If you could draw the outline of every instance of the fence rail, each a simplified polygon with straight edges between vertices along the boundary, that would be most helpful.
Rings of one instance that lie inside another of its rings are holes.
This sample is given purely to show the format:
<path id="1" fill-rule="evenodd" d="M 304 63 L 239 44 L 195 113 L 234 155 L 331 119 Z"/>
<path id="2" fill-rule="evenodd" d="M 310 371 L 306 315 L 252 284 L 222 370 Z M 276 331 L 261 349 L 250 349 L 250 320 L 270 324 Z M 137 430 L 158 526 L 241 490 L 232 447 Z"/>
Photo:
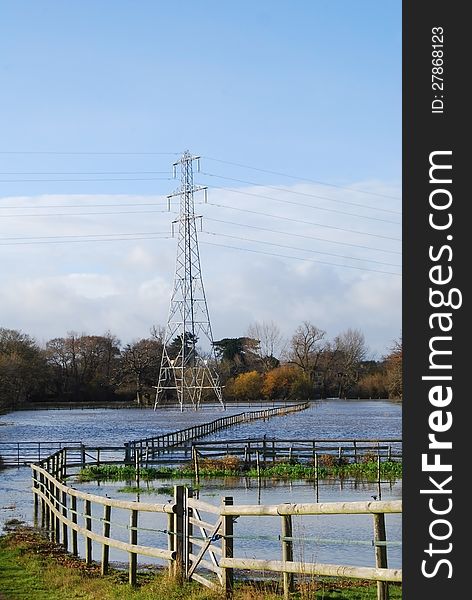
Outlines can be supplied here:
<path id="1" fill-rule="evenodd" d="M 338 576 L 377 581 L 377 600 L 388 600 L 388 582 L 401 582 L 402 569 L 389 569 L 387 561 L 387 541 L 384 515 L 402 512 L 402 501 L 339 502 L 267 505 L 234 505 L 232 497 L 224 497 L 219 507 L 194 498 L 191 491 L 183 486 L 174 486 L 174 500 L 163 504 L 132 502 L 105 497 L 77 490 L 60 481 L 68 467 L 67 450 L 62 449 L 32 467 L 35 516 L 56 542 L 61 543 L 74 554 L 78 555 L 78 534 L 84 538 L 86 563 L 92 563 L 92 541 L 101 545 L 101 573 L 106 574 L 109 566 L 109 548 L 116 548 L 129 554 L 129 581 L 133 586 L 136 582 L 138 554 L 166 560 L 171 573 L 178 574 L 212 588 L 225 590 L 226 599 L 232 597 L 235 570 L 247 570 L 277 572 L 283 575 L 284 598 L 289 598 L 294 589 L 296 575 Z M 375 566 L 363 567 L 294 561 L 293 556 L 297 538 L 293 536 L 292 517 L 300 515 L 334 515 L 366 514 L 372 516 Z M 234 531 L 237 526 L 236 517 L 277 517 L 280 521 L 281 560 L 250 559 L 234 556 Z M 142 512 L 157 513 L 167 516 L 167 528 L 158 531 L 167 537 L 167 548 L 141 545 L 138 540 L 140 516 Z M 117 539 L 112 533 L 113 517 L 118 509 L 128 512 L 128 541 Z M 97 509 L 102 511 L 102 517 L 97 517 Z"/>

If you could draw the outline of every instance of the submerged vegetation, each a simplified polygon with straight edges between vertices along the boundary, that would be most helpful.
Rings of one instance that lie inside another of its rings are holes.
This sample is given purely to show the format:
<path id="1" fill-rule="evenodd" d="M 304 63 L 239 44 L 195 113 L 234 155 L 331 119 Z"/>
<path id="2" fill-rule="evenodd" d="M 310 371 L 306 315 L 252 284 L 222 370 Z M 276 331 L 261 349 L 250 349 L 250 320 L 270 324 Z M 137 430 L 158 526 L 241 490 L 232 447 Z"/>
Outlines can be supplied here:
<path id="1" fill-rule="evenodd" d="M 165 569 L 146 569 L 138 574 L 137 587 L 127 586 L 127 572 L 113 568 L 108 576 L 101 577 L 98 564 L 87 565 L 80 559 L 73 557 L 57 544 L 50 542 L 47 537 L 36 530 L 16 524 L 0 540 L 0 589 L 4 600 L 15 600 L 21 598 L 31 598 L 49 600 L 70 600 L 74 598 L 110 600 L 223 600 L 221 592 L 210 590 L 194 582 L 186 582 L 169 577 Z M 376 584 L 371 582 L 342 580 L 337 578 L 322 578 L 310 577 L 300 582 L 292 600 L 376 600 Z M 234 600 L 279 600 L 282 596 L 280 582 L 262 580 L 237 583 L 235 587 Z M 396 600 L 402 597 L 401 586 L 391 584 L 389 588 L 390 600 Z"/>
<path id="2" fill-rule="evenodd" d="M 294 461 L 286 462 L 277 462 L 266 465 L 261 465 L 259 470 L 253 466 L 247 466 L 238 457 L 230 456 L 219 459 L 203 459 L 199 466 L 199 477 L 259 477 L 277 479 L 306 479 L 310 480 L 316 477 L 320 479 L 332 478 L 357 478 L 374 481 L 378 478 L 378 464 L 376 460 L 366 460 L 362 462 L 350 462 L 328 455 L 320 456 L 318 469 L 311 463 L 302 463 Z M 126 465 L 90 465 L 80 470 L 78 477 L 79 481 L 94 481 L 98 480 L 119 481 L 128 481 L 135 480 L 137 474 L 134 466 Z M 194 477 L 195 473 L 193 465 L 187 464 L 178 467 L 142 467 L 139 471 L 139 478 L 144 481 L 151 481 L 166 478 Z M 380 475 L 382 479 L 394 480 L 402 477 L 402 463 L 398 461 L 382 461 L 380 465 Z"/>

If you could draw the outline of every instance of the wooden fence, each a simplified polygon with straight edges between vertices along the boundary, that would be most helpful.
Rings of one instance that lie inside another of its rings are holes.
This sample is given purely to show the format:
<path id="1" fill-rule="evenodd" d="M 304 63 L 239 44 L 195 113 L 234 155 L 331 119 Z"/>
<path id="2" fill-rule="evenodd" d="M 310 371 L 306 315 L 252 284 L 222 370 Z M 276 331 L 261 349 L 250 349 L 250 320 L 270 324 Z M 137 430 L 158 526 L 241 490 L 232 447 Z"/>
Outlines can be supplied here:
<path id="1" fill-rule="evenodd" d="M 66 441 L 26 441 L 6 442 L 0 441 L 0 453 L 4 466 L 10 467 L 14 466 L 18 467 L 28 465 L 32 462 L 38 462 L 52 453 L 65 447 L 76 451 L 77 463 L 81 462 L 84 467 L 86 455 L 93 452 L 98 463 L 110 463 L 123 462 L 123 452 L 125 464 L 134 464 L 149 461 L 179 446 L 186 446 L 191 442 L 234 425 L 251 422 L 260 419 L 265 419 L 307 409 L 310 404 L 306 403 L 289 404 L 255 411 L 248 411 L 228 416 L 180 430 L 138 440 L 129 441 L 122 446 L 102 446 L 98 447 L 86 446 L 82 442 Z M 188 451 L 191 455 L 190 445 Z"/>
<path id="2" fill-rule="evenodd" d="M 377 600 L 388 600 L 388 583 L 402 581 L 401 569 L 388 569 L 385 514 L 401 513 L 401 501 L 340 502 L 328 503 L 266 505 L 233 505 L 233 497 L 224 497 L 219 507 L 194 498 L 191 491 L 181 486 L 175 486 L 173 500 L 163 504 L 124 501 L 82 492 L 64 484 L 61 480 L 67 468 L 67 452 L 60 450 L 40 463 L 32 465 L 35 518 L 49 532 L 53 539 L 71 549 L 73 554 L 78 554 L 78 534 L 84 538 L 84 552 L 86 563 L 92 562 L 92 541 L 101 544 L 101 572 L 108 572 L 110 547 L 127 552 L 129 556 L 129 583 L 136 584 L 137 556 L 141 555 L 164 559 L 172 573 L 179 574 L 212 588 L 223 589 L 227 598 L 232 597 L 235 570 L 246 570 L 283 573 L 284 598 L 289 598 L 294 589 L 295 576 L 332 576 L 377 581 Z M 375 566 L 363 567 L 294 561 L 294 546 L 298 541 L 293 535 L 292 517 L 296 515 L 334 515 L 366 514 L 373 517 L 373 541 Z M 281 560 L 250 559 L 234 556 L 235 518 L 246 516 L 275 517 L 280 519 L 280 542 Z M 167 514 L 167 528 L 153 530 L 168 539 L 163 548 L 138 544 L 140 516 L 144 512 Z M 118 508 L 128 512 L 128 541 L 119 540 L 112 532 L 113 516 Z M 102 511 L 102 516 L 97 518 L 97 511 Z"/>
<path id="3" fill-rule="evenodd" d="M 154 457 L 173 448 L 184 446 L 195 440 L 212 434 L 232 426 L 261 419 L 265 420 L 274 417 L 304 410 L 310 406 L 309 402 L 291 404 L 255 411 L 248 411 L 228 416 L 180 430 L 125 443 L 126 451 L 125 461 L 132 464 L 149 460 Z"/>

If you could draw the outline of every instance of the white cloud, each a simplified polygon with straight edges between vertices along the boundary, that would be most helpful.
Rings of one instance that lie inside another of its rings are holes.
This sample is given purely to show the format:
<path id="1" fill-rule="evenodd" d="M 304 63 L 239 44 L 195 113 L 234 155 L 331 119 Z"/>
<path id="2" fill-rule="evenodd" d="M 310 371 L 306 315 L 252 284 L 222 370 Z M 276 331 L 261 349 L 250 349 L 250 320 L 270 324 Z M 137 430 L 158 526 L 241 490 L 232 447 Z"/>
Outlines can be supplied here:
<path id="1" fill-rule="evenodd" d="M 237 193 L 227 190 L 209 189 L 209 204 L 199 204 L 196 211 L 203 216 L 203 231 L 199 234 L 202 270 L 215 338 L 244 335 L 252 321 L 275 320 L 288 338 L 303 320 L 310 320 L 333 336 L 351 326 L 362 330 L 372 351 L 380 356 L 401 332 L 401 277 L 390 273 L 400 273 L 400 225 L 399 204 L 387 198 L 309 184 L 297 184 L 286 191 L 266 186 L 239 188 Z M 173 215 L 165 212 L 166 205 L 162 197 L 121 195 L 71 196 L 0 198 L 0 207 L 16 206 L 0 214 L 15 214 L 19 217 L 0 218 L 0 237 L 3 285 L 0 294 L 1 326 L 19 328 L 43 341 L 71 330 L 101 333 L 109 329 L 125 342 L 148 335 L 152 324 L 165 324 L 172 287 L 175 264 L 176 239 L 168 239 Z M 358 189 L 393 196 L 399 191 L 381 182 L 365 182 L 357 184 Z M 20 214 L 49 214 L 45 217 L 25 217 Z"/>

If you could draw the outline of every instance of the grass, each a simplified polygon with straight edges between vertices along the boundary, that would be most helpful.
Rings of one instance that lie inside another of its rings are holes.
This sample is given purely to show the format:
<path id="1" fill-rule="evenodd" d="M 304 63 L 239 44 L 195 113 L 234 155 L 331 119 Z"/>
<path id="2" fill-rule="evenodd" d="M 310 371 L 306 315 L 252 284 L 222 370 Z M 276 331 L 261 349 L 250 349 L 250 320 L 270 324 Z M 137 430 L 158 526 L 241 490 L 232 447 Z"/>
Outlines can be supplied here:
<path id="1" fill-rule="evenodd" d="M 361 478 L 365 480 L 376 481 L 378 476 L 376 459 L 355 463 L 336 458 L 330 455 L 320 457 L 318 469 L 318 479 L 335 478 Z M 254 467 L 246 468 L 243 462 L 238 457 L 228 456 L 220 459 L 204 459 L 200 461 L 199 472 L 201 477 L 258 477 L 258 472 Z M 315 479 L 315 470 L 313 464 L 292 462 L 277 462 L 261 467 L 260 474 L 262 478 L 285 479 Z M 130 481 L 135 479 L 136 471 L 134 466 L 113 465 L 105 465 L 97 466 L 91 465 L 81 469 L 78 475 L 80 481 L 94 481 L 98 480 L 119 481 Z M 184 465 L 176 468 L 168 467 L 144 467 L 140 469 L 140 478 L 144 481 L 151 481 L 162 478 L 194 477 L 194 470 L 192 465 Z M 380 475 L 383 480 L 394 480 L 402 477 L 402 463 L 398 461 L 383 461 L 380 465 Z"/>
<path id="2" fill-rule="evenodd" d="M 164 570 L 138 574 L 138 584 L 134 589 L 127 585 L 127 573 L 116 570 L 101 578 L 97 564 L 88 566 L 81 560 L 71 556 L 58 545 L 51 542 L 37 530 L 16 524 L 0 540 L 0 599 L 5 600 L 71 600 L 78 598 L 88 600 L 223 600 L 221 593 L 212 591 L 194 582 L 183 582 L 170 578 Z M 293 600 L 376 600 L 376 585 L 366 582 L 350 583 L 346 580 L 333 579 L 319 580 L 311 578 L 293 594 Z M 233 600 L 281 600 L 280 586 L 274 582 L 260 581 L 237 584 Z M 401 586 L 390 585 L 390 599 L 396 600 L 401 598 Z"/>

